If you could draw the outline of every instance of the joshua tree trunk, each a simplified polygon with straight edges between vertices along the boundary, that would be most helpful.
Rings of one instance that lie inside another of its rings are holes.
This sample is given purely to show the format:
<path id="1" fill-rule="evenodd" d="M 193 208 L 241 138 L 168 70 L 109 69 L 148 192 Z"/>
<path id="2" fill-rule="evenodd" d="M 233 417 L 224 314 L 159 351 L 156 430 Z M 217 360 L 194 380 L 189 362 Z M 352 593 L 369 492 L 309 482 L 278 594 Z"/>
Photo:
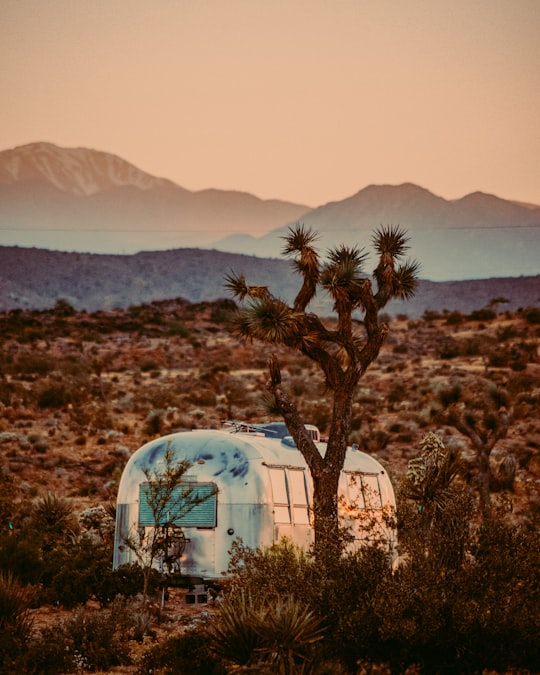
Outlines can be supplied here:
<path id="1" fill-rule="evenodd" d="M 353 384 L 346 377 L 334 392 L 333 412 L 326 452 L 323 458 L 310 436 L 306 434 L 303 420 L 294 403 L 281 386 L 281 374 L 277 358 L 274 354 L 269 361 L 270 380 L 267 387 L 272 393 L 286 424 L 309 467 L 313 482 L 314 491 L 313 510 L 315 541 L 315 549 L 319 558 L 325 553 L 339 549 L 339 528 L 337 502 L 338 486 L 341 472 L 345 459 L 351 426 Z"/>

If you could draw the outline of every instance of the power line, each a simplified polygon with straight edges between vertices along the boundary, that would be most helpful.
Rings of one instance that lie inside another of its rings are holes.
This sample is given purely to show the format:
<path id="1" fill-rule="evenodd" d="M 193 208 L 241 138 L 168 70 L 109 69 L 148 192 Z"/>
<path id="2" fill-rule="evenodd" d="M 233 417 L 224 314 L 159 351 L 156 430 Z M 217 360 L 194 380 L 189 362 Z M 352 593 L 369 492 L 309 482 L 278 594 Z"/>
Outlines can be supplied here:
<path id="1" fill-rule="evenodd" d="M 137 233 L 152 234 L 156 233 L 187 234 L 196 234 L 203 233 L 227 236 L 234 235 L 250 235 L 250 233 L 242 232 L 226 232 L 222 230 L 198 229 L 111 229 L 105 228 L 101 229 L 95 228 L 24 228 L 0 227 L 0 231 L 11 232 L 39 232 L 102 233 L 117 233 L 132 234 Z M 449 231 L 466 231 L 475 232 L 493 230 L 540 229 L 540 222 L 533 224 L 499 225 L 473 227 L 469 226 L 413 227 L 403 226 L 407 232 L 426 231 L 437 233 L 443 233 Z M 338 228 L 321 232 L 321 234 L 334 234 L 342 232 L 369 231 L 377 227 L 369 228 Z M 265 234 L 271 234 L 271 230 Z"/>

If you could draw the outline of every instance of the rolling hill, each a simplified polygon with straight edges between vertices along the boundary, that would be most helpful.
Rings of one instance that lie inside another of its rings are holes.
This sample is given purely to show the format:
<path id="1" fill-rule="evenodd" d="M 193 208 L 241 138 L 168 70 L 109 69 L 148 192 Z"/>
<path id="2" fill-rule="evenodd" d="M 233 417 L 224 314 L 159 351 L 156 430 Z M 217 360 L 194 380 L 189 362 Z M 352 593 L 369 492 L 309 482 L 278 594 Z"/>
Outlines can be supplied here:
<path id="1" fill-rule="evenodd" d="M 288 302 L 292 301 L 299 288 L 300 280 L 288 261 L 199 249 L 179 249 L 168 251 L 143 252 L 132 255 L 111 255 L 74 253 L 15 247 L 0 247 L 0 310 L 52 308 L 58 299 L 67 300 L 75 309 L 91 311 L 119 308 L 166 299 L 183 298 L 191 302 L 198 302 L 226 297 L 223 278 L 232 270 L 244 274 L 250 284 L 268 286 L 272 292 Z M 421 280 L 417 294 L 407 302 L 394 301 L 387 306 L 390 314 L 406 314 L 413 318 L 421 316 L 426 311 L 456 310 L 467 313 L 487 306 L 492 299 L 503 297 L 509 301 L 500 307 L 512 310 L 540 304 L 540 275 L 511 278 L 441 282 Z M 327 297 L 318 296 L 312 306 L 313 311 L 330 314 L 332 307 Z"/>

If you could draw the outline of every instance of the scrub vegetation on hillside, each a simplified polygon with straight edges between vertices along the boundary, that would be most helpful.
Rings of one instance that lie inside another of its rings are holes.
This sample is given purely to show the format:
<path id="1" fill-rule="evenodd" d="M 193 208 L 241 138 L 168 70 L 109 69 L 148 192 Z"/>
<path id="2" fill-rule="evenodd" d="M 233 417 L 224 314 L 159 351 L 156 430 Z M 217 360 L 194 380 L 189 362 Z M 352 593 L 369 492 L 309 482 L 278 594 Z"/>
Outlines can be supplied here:
<path id="1" fill-rule="evenodd" d="M 537 543 L 540 524 L 540 308 L 505 313 L 503 302 L 493 302 L 466 315 L 447 307 L 412 320 L 403 314 L 389 320 L 389 334 L 377 361 L 367 370 L 354 400 L 350 441 L 378 458 L 389 471 L 398 495 L 399 564 L 392 570 L 378 548 L 368 548 L 352 555 L 329 556 L 323 566 L 285 540 L 265 551 L 251 551 L 236 541 L 230 577 L 224 581 L 217 601 L 194 610 L 178 600 L 182 596 L 156 573 L 148 581 L 149 601 L 142 596 L 143 572 L 137 565 L 112 571 L 112 542 L 116 488 L 129 456 L 148 439 L 174 431 L 219 426 L 225 418 L 254 422 L 268 420 L 265 404 L 268 351 L 259 344 L 242 342 L 229 326 L 235 304 L 228 300 L 195 304 L 179 299 L 109 311 L 79 312 L 62 299 L 48 311 L 14 310 L 0 315 L 0 654 L 5 673 L 71 673 L 89 671 L 136 673 L 352 673 L 537 672 L 540 661 L 540 556 Z M 324 386 L 308 359 L 278 349 L 284 385 L 300 400 L 302 416 L 327 434 L 330 412 Z"/>

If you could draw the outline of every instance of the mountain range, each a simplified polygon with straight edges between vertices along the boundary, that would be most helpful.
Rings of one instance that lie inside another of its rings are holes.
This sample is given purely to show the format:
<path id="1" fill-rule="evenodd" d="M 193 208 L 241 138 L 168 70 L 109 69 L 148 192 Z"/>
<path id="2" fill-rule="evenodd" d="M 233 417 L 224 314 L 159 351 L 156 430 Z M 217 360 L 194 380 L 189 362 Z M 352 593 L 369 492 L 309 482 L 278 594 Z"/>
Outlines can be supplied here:
<path id="1" fill-rule="evenodd" d="M 218 300 L 228 297 L 224 284 L 226 274 L 232 270 L 244 274 L 249 284 L 269 287 L 274 294 L 290 304 L 298 291 L 301 281 L 288 260 L 256 257 L 210 250 L 185 248 L 166 251 L 142 252 L 130 255 L 113 255 L 52 251 L 36 248 L 0 247 L 0 311 L 49 309 L 62 299 L 78 310 L 95 311 L 121 309 L 157 301 L 181 298 L 193 303 Z M 487 307 L 495 299 L 502 299 L 499 309 L 513 311 L 539 305 L 540 301 L 540 275 L 526 277 L 436 282 L 421 279 L 414 297 L 406 302 L 394 300 L 384 310 L 393 317 L 403 313 L 411 318 L 419 318 L 426 312 L 460 311 L 463 315 Z M 311 310 L 323 316 L 332 314 L 332 306 L 328 296 L 320 293 L 309 306 Z"/>
<path id="2" fill-rule="evenodd" d="M 164 178 L 153 177 L 115 155 L 85 148 L 61 148 L 49 143 L 34 143 L 0 152 L 0 245 L 43 248 L 51 250 L 113 254 L 133 254 L 140 251 L 163 251 L 182 248 L 205 249 L 269 258 L 280 257 L 283 236 L 291 224 L 300 222 L 318 232 L 321 249 L 343 244 L 369 248 L 373 230 L 380 226 L 401 226 L 410 236 L 410 256 L 420 261 L 423 278 L 435 281 L 530 276 L 540 273 L 540 206 L 522 204 L 477 192 L 456 200 L 446 200 L 414 184 L 367 186 L 348 198 L 315 207 L 276 200 L 262 200 L 248 193 L 217 190 L 189 191 Z"/>

